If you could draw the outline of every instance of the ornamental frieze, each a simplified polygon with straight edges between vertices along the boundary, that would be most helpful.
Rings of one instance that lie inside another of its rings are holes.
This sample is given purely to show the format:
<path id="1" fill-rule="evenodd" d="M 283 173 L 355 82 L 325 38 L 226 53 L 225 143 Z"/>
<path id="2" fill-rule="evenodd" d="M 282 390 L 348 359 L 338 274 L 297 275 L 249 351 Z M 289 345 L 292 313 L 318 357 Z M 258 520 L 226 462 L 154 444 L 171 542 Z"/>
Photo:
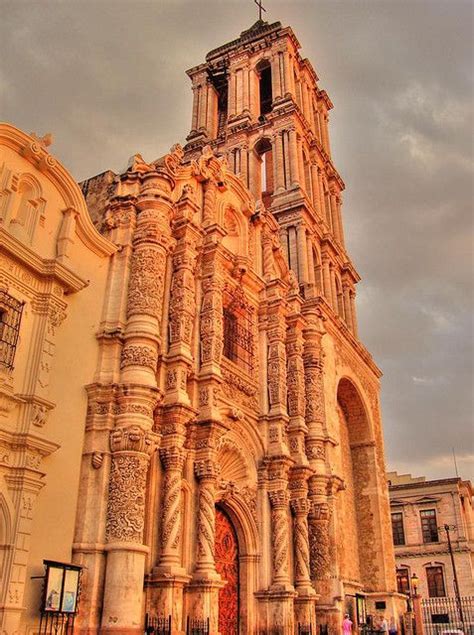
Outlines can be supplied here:
<path id="1" fill-rule="evenodd" d="M 157 352 L 152 348 L 142 345 L 126 345 L 122 352 L 120 367 L 122 369 L 131 365 L 148 367 L 155 371 L 157 366 L 157 358 L 158 360 Z"/>

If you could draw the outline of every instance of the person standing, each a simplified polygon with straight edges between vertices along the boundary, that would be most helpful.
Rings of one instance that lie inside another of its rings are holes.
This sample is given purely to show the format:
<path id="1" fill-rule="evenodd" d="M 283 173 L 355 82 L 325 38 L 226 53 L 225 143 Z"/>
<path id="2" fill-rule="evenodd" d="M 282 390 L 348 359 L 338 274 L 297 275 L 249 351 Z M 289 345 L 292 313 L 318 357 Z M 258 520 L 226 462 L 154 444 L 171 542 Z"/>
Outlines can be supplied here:
<path id="1" fill-rule="evenodd" d="M 342 629 L 343 635 L 352 635 L 352 629 L 353 623 L 350 618 L 349 614 L 346 613 L 342 624 Z"/>

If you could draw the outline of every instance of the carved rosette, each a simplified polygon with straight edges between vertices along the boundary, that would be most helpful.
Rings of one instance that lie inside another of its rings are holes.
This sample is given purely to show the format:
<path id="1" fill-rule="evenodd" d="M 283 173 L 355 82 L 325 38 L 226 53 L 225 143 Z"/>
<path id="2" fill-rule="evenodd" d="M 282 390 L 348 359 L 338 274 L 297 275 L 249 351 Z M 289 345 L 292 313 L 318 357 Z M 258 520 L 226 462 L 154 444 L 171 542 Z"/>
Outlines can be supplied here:
<path id="1" fill-rule="evenodd" d="M 156 435 L 137 426 L 120 427 L 111 432 L 110 441 L 112 457 L 106 527 L 106 538 L 108 542 L 120 542 L 143 543 L 146 479 L 150 455 L 154 451 L 156 443 Z"/>
<path id="2" fill-rule="evenodd" d="M 169 447 L 160 450 L 160 457 L 165 470 L 164 487 L 162 513 L 162 528 L 161 537 L 162 551 L 161 564 L 170 563 L 179 564 L 180 555 L 179 551 L 181 535 L 181 497 L 182 471 L 185 459 L 185 453 L 183 449 L 178 447 Z"/>
<path id="3" fill-rule="evenodd" d="M 195 462 L 195 473 L 199 481 L 198 522 L 198 531 L 197 535 L 198 543 L 198 551 L 197 556 L 196 569 L 203 573 L 205 571 L 213 573 L 215 569 L 215 495 L 218 472 L 218 468 L 215 462 L 209 459 L 205 459 Z"/>
<path id="4" fill-rule="evenodd" d="M 305 496 L 291 500 L 291 505 L 294 515 L 294 535 L 293 539 L 294 543 L 295 565 L 295 586 L 299 587 L 303 586 L 307 587 L 310 583 L 310 554 L 309 541 L 308 518 L 308 513 L 310 509 L 310 502 Z"/>
<path id="5" fill-rule="evenodd" d="M 283 585 L 289 582 L 289 538 L 288 515 L 288 507 L 289 495 L 287 490 L 278 490 L 269 492 L 271 507 L 272 531 L 273 578 L 273 585 Z"/>

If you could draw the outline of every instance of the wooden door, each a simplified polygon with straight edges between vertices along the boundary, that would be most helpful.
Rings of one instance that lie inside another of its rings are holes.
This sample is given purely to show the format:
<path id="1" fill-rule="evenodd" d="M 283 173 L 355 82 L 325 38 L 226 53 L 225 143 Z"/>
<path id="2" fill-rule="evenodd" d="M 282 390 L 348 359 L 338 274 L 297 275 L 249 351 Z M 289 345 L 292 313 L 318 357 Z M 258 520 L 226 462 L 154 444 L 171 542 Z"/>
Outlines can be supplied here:
<path id="1" fill-rule="evenodd" d="M 239 572 L 238 543 L 235 530 L 228 516 L 218 508 L 216 510 L 215 558 L 217 571 L 227 584 L 219 591 L 219 630 L 222 635 L 238 635 L 239 629 Z"/>

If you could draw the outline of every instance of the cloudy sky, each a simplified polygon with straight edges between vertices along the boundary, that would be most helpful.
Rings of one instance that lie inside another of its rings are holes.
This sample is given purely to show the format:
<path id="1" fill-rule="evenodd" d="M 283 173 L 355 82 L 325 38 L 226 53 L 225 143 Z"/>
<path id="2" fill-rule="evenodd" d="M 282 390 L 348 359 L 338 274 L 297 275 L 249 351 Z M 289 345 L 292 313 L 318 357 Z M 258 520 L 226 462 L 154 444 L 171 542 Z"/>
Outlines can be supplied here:
<path id="1" fill-rule="evenodd" d="M 334 161 L 346 183 L 344 210 L 348 248 L 363 279 L 358 291 L 361 338 L 384 371 L 382 398 L 388 466 L 432 478 L 454 476 L 452 448 L 456 450 L 459 473 L 465 478 L 474 478 L 472 373 L 473 369 L 472 208 L 473 191 L 472 158 L 473 52 L 472 48 L 473 4 L 458 0 L 265 0 L 266 19 L 292 26 L 302 45 L 302 54 L 311 60 L 335 106 L 331 119 L 331 136 Z M 209 50 L 232 39 L 254 22 L 257 16 L 253 0 L 62 0 L 0 0 L 0 117 L 29 132 L 54 132 L 52 151 L 79 180 L 107 169 L 120 170 L 135 151 L 152 161 L 176 142 L 183 143 L 191 123 L 191 90 L 185 70 L 201 62 Z"/>

